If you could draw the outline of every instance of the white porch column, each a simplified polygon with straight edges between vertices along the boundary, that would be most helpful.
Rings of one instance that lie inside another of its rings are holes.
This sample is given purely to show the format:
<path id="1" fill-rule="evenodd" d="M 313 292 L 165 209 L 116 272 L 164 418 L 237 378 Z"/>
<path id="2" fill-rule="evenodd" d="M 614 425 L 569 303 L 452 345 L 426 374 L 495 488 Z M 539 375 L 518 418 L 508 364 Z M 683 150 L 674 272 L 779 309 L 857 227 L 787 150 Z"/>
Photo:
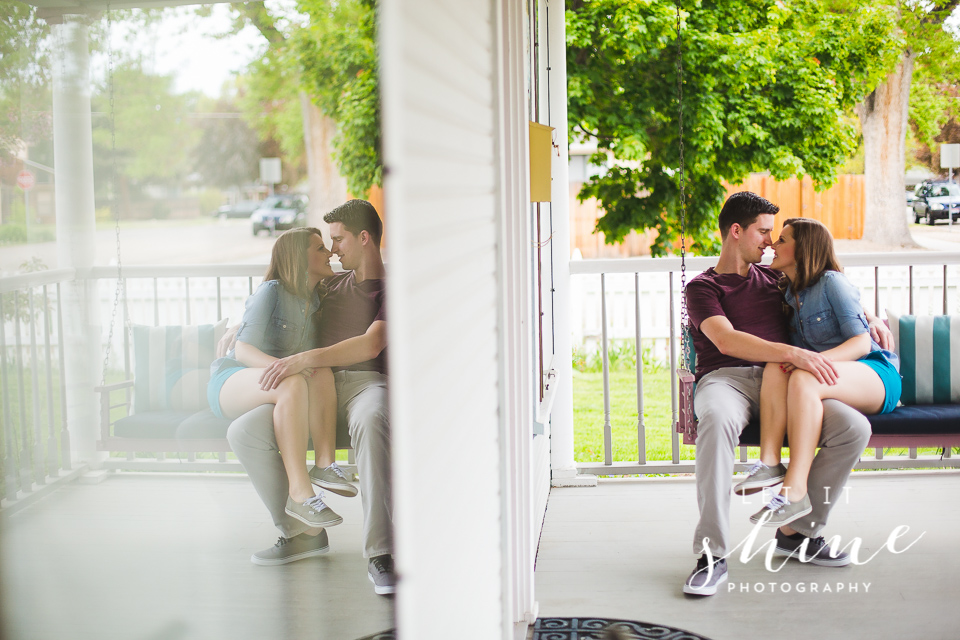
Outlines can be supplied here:
<path id="1" fill-rule="evenodd" d="M 501 269 L 499 246 L 500 218 L 515 211 L 502 212 L 499 185 L 498 71 L 495 67 L 497 39 L 493 0 L 462 2 L 455 0 L 383 0 L 380 33 L 385 198 L 390 254 L 387 278 L 395 546 L 398 586 L 396 616 L 400 640 L 415 640 L 452 637 L 481 640 L 507 637 L 511 626 L 504 614 L 504 508 L 503 413 L 506 403 L 501 396 Z M 469 578 L 453 579 L 450 568 L 466 562 Z"/>
<path id="2" fill-rule="evenodd" d="M 555 334 L 556 348 L 554 364 L 557 371 L 557 386 L 551 421 L 551 461 L 552 481 L 554 485 L 575 483 L 577 473 L 574 460 L 572 377 L 570 269 L 569 177 L 565 32 L 565 11 L 563 2 L 546 0 L 549 40 L 549 70 L 546 74 L 550 101 L 550 126 L 555 127 L 555 143 L 559 148 L 554 150 L 559 156 L 553 156 L 551 194 L 552 199 L 555 302 Z M 546 52 L 541 50 L 541 59 L 546 63 Z"/>
<path id="3" fill-rule="evenodd" d="M 98 423 L 98 403 L 93 388 L 99 381 L 102 358 L 96 281 L 86 280 L 87 270 L 93 266 L 95 246 L 95 214 L 88 42 L 86 17 L 65 17 L 63 24 L 54 26 L 58 49 L 54 55 L 53 109 L 56 224 L 58 247 L 58 268 L 76 268 L 78 278 L 65 286 L 63 304 L 65 367 L 62 380 L 67 386 L 67 415 L 73 461 L 92 463 L 98 457 L 95 448 Z"/>

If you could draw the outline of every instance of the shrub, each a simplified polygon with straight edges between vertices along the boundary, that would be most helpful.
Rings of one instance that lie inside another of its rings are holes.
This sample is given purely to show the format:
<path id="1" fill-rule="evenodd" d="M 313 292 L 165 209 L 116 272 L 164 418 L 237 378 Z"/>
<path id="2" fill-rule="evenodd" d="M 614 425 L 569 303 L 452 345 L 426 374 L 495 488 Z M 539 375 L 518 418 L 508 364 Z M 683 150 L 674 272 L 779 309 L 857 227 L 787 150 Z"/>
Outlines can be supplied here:
<path id="1" fill-rule="evenodd" d="M 637 354 L 634 340 L 617 340 L 609 342 L 607 355 L 611 371 L 621 371 L 636 370 L 637 364 Z M 591 372 L 603 372 L 603 356 L 601 347 L 598 345 L 593 352 L 588 354 L 582 345 L 573 347 L 572 356 L 572 365 L 574 369 L 582 373 Z M 665 362 L 654 357 L 652 345 L 647 344 L 642 346 L 641 353 L 641 361 L 645 371 L 661 371 L 665 366 Z"/>
<path id="2" fill-rule="evenodd" d="M 0 245 L 22 244 L 27 242 L 27 233 L 26 226 L 21 223 L 11 223 L 0 225 Z"/>

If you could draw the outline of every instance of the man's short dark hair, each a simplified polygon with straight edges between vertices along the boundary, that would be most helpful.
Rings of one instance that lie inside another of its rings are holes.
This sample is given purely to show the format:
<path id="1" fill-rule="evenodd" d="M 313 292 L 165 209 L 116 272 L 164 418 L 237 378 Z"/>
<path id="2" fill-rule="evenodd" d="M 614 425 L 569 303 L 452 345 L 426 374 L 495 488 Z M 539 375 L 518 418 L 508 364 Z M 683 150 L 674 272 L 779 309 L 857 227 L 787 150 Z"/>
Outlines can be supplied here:
<path id="1" fill-rule="evenodd" d="M 735 193 L 728 197 L 719 215 L 719 227 L 722 238 L 726 237 L 733 224 L 739 224 L 742 228 L 747 228 L 756 221 L 760 214 L 775 214 L 779 212 L 779 207 L 766 199 L 752 192 L 743 191 Z"/>
<path id="2" fill-rule="evenodd" d="M 367 201 L 359 199 L 353 199 L 337 207 L 325 215 L 323 219 L 327 224 L 340 223 L 351 233 L 356 236 L 362 231 L 367 231 L 379 247 L 382 235 L 382 222 L 374 206 Z"/>

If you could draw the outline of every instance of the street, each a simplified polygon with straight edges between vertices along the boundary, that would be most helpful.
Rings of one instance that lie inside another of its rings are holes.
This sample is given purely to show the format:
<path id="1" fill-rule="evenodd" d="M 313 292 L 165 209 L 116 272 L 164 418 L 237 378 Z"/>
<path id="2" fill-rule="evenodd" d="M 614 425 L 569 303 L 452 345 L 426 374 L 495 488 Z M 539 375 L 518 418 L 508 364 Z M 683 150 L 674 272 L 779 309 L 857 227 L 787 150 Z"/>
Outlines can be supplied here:
<path id="1" fill-rule="evenodd" d="M 121 254 L 124 265 L 154 265 L 240 263 L 268 263 L 274 238 L 262 233 L 258 238 L 252 235 L 250 222 L 244 218 L 227 220 L 177 221 L 146 221 L 130 228 L 121 228 Z M 0 252 L 0 275 L 10 275 L 19 271 L 22 264 L 37 256 L 49 269 L 58 268 L 56 242 L 5 246 Z M 960 223 L 951 227 L 942 223 L 934 226 L 922 224 L 910 224 L 910 230 L 914 240 L 925 249 L 936 251 L 960 251 Z M 113 229 L 96 230 L 95 265 L 106 266 L 116 263 L 115 233 Z M 878 252 L 904 249 L 878 246 L 858 240 L 837 240 L 836 245 L 837 253 L 864 252 Z"/>
<path id="2" fill-rule="evenodd" d="M 192 221 L 179 224 L 175 221 L 148 221 L 131 228 L 121 228 L 120 237 L 122 263 L 126 265 L 154 265 L 232 263 L 267 263 L 275 239 L 262 233 L 258 238 L 252 235 L 250 221 L 243 219 L 215 220 L 199 224 Z M 21 264 L 37 256 L 50 269 L 58 267 L 56 242 L 6 246 L 0 252 L 0 273 L 8 275 L 18 272 Z M 96 230 L 95 266 L 106 266 L 116 263 L 116 244 L 114 228 Z"/>

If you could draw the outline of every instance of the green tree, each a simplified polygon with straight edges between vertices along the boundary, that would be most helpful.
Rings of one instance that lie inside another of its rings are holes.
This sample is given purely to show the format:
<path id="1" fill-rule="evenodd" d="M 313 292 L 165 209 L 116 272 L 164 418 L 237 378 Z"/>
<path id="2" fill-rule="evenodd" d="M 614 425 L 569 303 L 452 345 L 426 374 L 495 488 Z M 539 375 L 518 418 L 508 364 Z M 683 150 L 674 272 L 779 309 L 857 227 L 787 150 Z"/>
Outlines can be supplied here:
<path id="1" fill-rule="evenodd" d="M 870 86 L 865 98 L 855 108 L 862 130 L 865 161 L 865 205 L 864 238 L 882 244 L 912 244 L 903 209 L 905 155 L 909 123 L 913 125 L 921 141 L 930 145 L 954 110 L 956 85 L 960 75 L 959 42 L 955 29 L 948 26 L 946 20 L 955 12 L 960 0 L 941 2 L 914 2 L 886 0 L 884 8 L 893 18 L 895 29 L 891 42 L 895 48 L 895 59 L 886 65 L 884 77 Z M 855 4 L 867 4 L 867 0 L 860 0 Z"/>
<path id="2" fill-rule="evenodd" d="M 381 183 L 380 116 L 376 45 L 376 3 L 372 0 L 300 0 L 298 10 L 308 18 L 304 21 L 285 20 L 258 2 L 235 5 L 239 25 L 253 24 L 269 43 L 264 55 L 249 67 L 246 82 L 245 110 L 255 118 L 260 134 L 275 136 L 288 156 L 300 158 L 305 144 L 324 145 L 321 136 L 304 136 L 304 130 L 316 129 L 317 124 L 310 111 L 314 106 L 336 123 L 336 132 L 327 150 L 331 153 L 351 193 L 365 196 L 372 185 Z M 307 149 L 306 155 L 310 173 L 322 171 L 316 149 Z"/>
<path id="3" fill-rule="evenodd" d="M 204 178 L 207 183 L 223 188 L 238 186 L 255 181 L 258 177 L 259 141 L 257 135 L 240 116 L 239 108 L 234 99 L 228 96 L 223 96 L 215 101 L 201 100 L 201 110 L 198 114 L 201 133 L 200 139 L 194 150 L 194 167 Z"/>
<path id="4" fill-rule="evenodd" d="M 364 196 L 374 184 L 381 185 L 382 177 L 381 135 L 376 19 L 376 2 L 372 0 L 353 0 L 334 2 L 327 0 L 301 0 L 299 8 L 311 17 L 308 26 L 298 34 L 297 45 L 305 87 L 319 107 L 339 125 L 333 144 L 334 154 L 351 193 Z"/>
<path id="5" fill-rule="evenodd" d="M 769 0 L 736 0 L 727 2 L 682 2 L 684 160 L 688 231 L 694 252 L 709 253 L 717 251 L 716 220 L 725 193 L 720 181 L 738 183 L 752 171 L 768 171 L 778 179 L 809 174 L 821 189 L 836 178 L 836 168 L 855 149 L 858 131 L 846 115 L 895 61 L 895 18 L 883 7 L 856 6 L 834 10 L 814 0 L 785 3 Z M 651 249 L 654 256 L 670 252 L 680 231 L 679 192 L 680 148 L 677 93 L 677 19 L 675 3 L 661 0 L 639 3 L 628 0 L 569 0 L 567 6 L 569 119 L 572 135 L 596 139 L 599 151 L 595 162 L 610 162 L 610 170 L 585 184 L 579 198 L 596 197 L 606 212 L 596 225 L 609 242 L 617 242 L 633 229 L 656 229 L 658 234 Z"/>
<path id="6" fill-rule="evenodd" d="M 46 22 L 37 18 L 35 8 L 19 1 L 3 2 L 0 8 L 0 150 L 10 153 L 18 150 L 23 142 L 33 143 L 50 138 L 52 131 L 49 84 L 51 56 L 48 47 L 49 28 Z"/>
<path id="7" fill-rule="evenodd" d="M 128 205 L 131 191 L 146 185 L 173 186 L 180 184 L 193 169 L 192 155 L 201 132 L 188 115 L 194 113 L 198 96 L 194 94 L 177 94 L 173 92 L 173 77 L 145 72 L 138 61 L 121 61 L 113 71 L 113 106 L 110 105 L 109 78 L 92 99 L 93 110 L 101 115 L 93 119 L 93 138 L 96 178 L 100 198 L 105 196 L 103 189 L 111 183 L 110 176 L 115 161 L 117 173 L 115 185 L 124 210 Z M 115 131 L 115 151 L 111 139 L 111 112 L 113 116 Z"/>

